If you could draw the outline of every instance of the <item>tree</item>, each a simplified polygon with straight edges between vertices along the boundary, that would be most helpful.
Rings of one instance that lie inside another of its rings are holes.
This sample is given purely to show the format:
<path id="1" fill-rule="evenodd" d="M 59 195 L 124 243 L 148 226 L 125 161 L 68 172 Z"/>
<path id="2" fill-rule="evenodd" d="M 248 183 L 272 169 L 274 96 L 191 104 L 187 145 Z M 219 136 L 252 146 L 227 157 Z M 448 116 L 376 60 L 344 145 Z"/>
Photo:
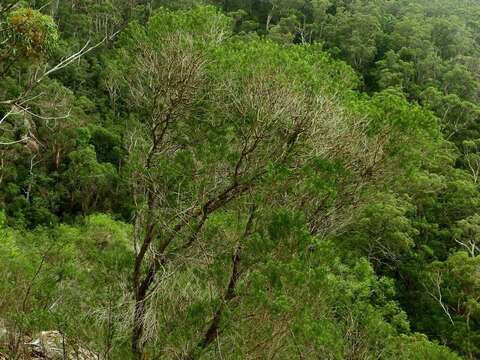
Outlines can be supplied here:
<path id="1" fill-rule="evenodd" d="M 336 48 L 340 51 L 339 55 L 349 63 L 356 70 L 363 73 L 375 58 L 377 50 L 377 41 L 381 30 L 378 16 L 374 8 L 365 8 L 364 5 L 359 4 L 353 9 L 346 9 L 342 7 L 338 7 L 335 17 L 332 18 L 330 23 L 327 28 L 325 36 L 327 41 L 327 45 L 332 49 Z"/>
<path id="2" fill-rule="evenodd" d="M 161 286 L 166 269 L 170 269 L 180 257 L 193 249 L 213 216 L 244 208 L 259 195 L 270 203 L 288 203 L 304 212 L 313 233 L 327 234 L 330 227 L 321 227 L 348 212 L 364 185 L 375 181 L 386 157 L 385 149 L 390 140 L 380 125 L 368 135 L 368 124 L 358 116 L 344 112 L 328 94 L 346 85 L 331 78 L 339 75 L 339 69 L 327 57 L 319 59 L 315 49 L 284 50 L 268 42 L 254 41 L 236 41 L 221 43 L 228 20 L 209 7 L 185 12 L 161 11 L 151 18 L 147 28 L 133 24 L 121 38 L 122 46 L 111 61 L 111 67 L 116 75 L 119 89 L 127 98 L 130 120 L 128 134 L 129 163 L 126 178 L 132 189 L 135 205 L 135 267 L 133 275 L 134 309 L 132 351 L 140 359 L 150 332 L 149 316 L 155 303 L 153 298 L 162 297 Z M 309 197 L 311 191 L 323 192 L 325 185 L 332 188 L 323 194 L 330 198 L 326 204 L 321 197 Z M 313 75 L 306 84 L 298 81 L 307 72 Z M 211 341 L 207 331 L 205 346 Z M 278 61 L 272 66 L 271 59 Z"/>

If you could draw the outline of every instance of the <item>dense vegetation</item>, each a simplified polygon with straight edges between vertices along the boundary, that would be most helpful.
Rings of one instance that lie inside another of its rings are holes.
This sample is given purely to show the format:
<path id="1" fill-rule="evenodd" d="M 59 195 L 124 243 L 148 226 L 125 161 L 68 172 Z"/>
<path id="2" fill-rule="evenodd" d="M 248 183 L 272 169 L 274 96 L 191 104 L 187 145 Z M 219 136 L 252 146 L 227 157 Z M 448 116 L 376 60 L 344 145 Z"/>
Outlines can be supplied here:
<path id="1" fill-rule="evenodd" d="M 27 359 L 33 356 L 28 343 L 41 331 L 56 330 L 64 336 L 63 358 L 76 358 L 71 349 L 88 349 L 102 359 L 480 359 L 480 2 L 463 0 L 94 0 L 3 0 L 0 11 L 0 358 Z"/>

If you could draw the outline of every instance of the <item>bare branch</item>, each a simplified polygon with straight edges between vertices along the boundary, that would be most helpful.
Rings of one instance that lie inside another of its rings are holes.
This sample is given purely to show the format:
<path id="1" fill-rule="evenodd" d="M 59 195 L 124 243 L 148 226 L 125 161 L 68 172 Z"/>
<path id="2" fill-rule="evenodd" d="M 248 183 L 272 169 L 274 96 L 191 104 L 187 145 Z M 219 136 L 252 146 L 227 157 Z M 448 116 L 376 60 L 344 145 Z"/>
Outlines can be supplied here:
<path id="1" fill-rule="evenodd" d="M 19 143 L 26 142 L 28 141 L 28 137 L 25 137 L 19 140 L 8 142 L 0 142 L 0 145 L 6 145 L 4 146 L 11 145 Z"/>
<path id="2" fill-rule="evenodd" d="M 441 289 L 441 285 L 443 281 L 440 272 L 436 271 L 435 276 L 432 280 L 432 282 L 435 287 L 435 293 L 431 292 L 427 290 L 430 296 L 439 303 L 440 306 L 450 321 L 453 326 L 454 322 L 448 308 L 448 305 L 445 305 L 443 301 L 442 293 Z"/>

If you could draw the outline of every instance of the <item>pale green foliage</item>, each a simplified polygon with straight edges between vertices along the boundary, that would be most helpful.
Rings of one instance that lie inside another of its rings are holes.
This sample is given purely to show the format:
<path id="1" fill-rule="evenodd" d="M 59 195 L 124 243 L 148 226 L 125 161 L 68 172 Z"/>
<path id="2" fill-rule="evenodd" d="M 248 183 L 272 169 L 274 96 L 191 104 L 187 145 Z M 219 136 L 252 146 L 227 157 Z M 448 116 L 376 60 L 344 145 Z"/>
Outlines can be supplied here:
<path id="1" fill-rule="evenodd" d="M 0 311 L 7 331 L 18 336 L 33 335 L 46 329 L 57 329 L 73 339 L 83 339 L 88 345 L 99 349 L 107 345 L 106 341 L 113 341 L 111 331 L 119 332 L 120 321 L 124 315 L 121 300 L 123 296 L 123 287 L 125 271 L 131 267 L 130 226 L 112 219 L 106 215 L 95 215 L 87 218 L 77 226 L 62 225 L 51 230 L 41 229 L 31 232 L 11 230 L 3 224 L 0 230 L 0 272 L 1 276 L 0 285 L 2 296 L 0 302 Z M 0 351 L 14 350 L 8 338 L 0 340 Z M 113 319 L 117 319 L 115 329 L 111 328 Z M 80 309 L 90 309 L 80 314 Z"/>
<path id="2" fill-rule="evenodd" d="M 44 15 L 37 11 L 29 8 L 20 8 L 9 13 L 5 22 L 2 36 L 5 38 L 3 45 L 8 53 L 15 57 L 33 60 L 40 58 L 49 53 L 56 47 L 59 37 L 58 31 L 56 25 L 50 16 Z"/>

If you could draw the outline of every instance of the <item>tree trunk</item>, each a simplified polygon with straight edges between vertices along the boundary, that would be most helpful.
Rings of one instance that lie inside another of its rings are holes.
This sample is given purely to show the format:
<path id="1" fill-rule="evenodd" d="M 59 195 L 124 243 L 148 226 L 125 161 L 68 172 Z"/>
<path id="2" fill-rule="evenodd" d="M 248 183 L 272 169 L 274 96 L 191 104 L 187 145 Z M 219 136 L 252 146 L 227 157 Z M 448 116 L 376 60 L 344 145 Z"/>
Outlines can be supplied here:
<path id="1" fill-rule="evenodd" d="M 135 303 L 135 309 L 133 323 L 133 329 L 132 334 L 131 347 L 134 359 L 139 360 L 143 359 L 143 349 L 142 338 L 143 334 L 144 312 L 145 307 L 144 304 L 144 299 L 136 298 Z"/>
<path id="2" fill-rule="evenodd" d="M 256 208 L 252 206 L 243 235 L 236 246 L 232 258 L 232 268 L 231 273 L 227 287 L 220 304 L 215 313 L 209 326 L 202 339 L 193 350 L 182 358 L 182 360 L 193 360 L 195 359 L 194 355 L 195 349 L 203 350 L 209 347 L 217 338 L 221 330 L 220 327 L 220 322 L 225 308 L 231 300 L 232 301 L 236 296 L 235 289 L 240 276 L 241 247 L 243 240 L 251 234 L 251 229 L 253 222 L 254 213 Z"/>

